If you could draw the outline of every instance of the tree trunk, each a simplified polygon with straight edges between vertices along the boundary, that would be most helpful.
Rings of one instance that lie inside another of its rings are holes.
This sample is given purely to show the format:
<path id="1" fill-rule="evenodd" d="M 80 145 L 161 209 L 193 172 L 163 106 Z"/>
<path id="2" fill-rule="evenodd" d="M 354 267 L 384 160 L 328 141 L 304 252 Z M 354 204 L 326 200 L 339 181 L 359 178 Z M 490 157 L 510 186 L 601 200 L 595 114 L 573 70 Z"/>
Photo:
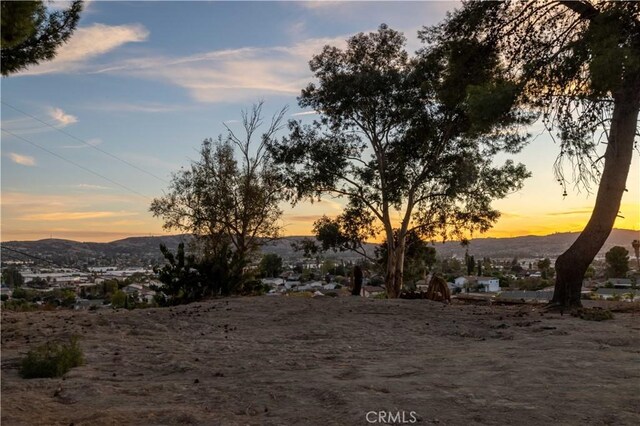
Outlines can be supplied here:
<path id="1" fill-rule="evenodd" d="M 605 156 L 604 168 L 599 185 L 595 204 L 590 220 L 573 245 L 558 258 L 555 265 L 556 271 L 556 281 L 552 304 L 562 307 L 581 307 L 580 297 L 584 274 L 598 252 L 602 248 L 612 229 L 619 210 L 622 197 L 625 189 L 632 156 L 640 102 L 636 85 L 632 85 L 623 92 L 614 97 L 614 109 Z"/>
<path id="2" fill-rule="evenodd" d="M 404 236 L 396 244 L 387 246 L 388 253 L 385 283 L 386 293 L 388 298 L 398 298 L 403 287 L 403 282 L 404 260 L 406 246 Z"/>

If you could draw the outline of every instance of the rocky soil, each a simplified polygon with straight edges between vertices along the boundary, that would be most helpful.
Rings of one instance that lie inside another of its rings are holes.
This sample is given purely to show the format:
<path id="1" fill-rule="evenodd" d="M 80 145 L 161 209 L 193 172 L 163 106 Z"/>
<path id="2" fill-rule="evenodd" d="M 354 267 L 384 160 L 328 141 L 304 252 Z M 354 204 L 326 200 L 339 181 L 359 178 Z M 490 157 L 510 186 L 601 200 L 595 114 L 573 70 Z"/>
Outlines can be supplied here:
<path id="1" fill-rule="evenodd" d="M 448 305 L 422 300 L 371 300 L 354 297 L 263 297 L 216 300 L 173 308 L 126 311 L 101 311 L 2 312 L 2 350 L 1 425 L 360 425 L 384 423 L 392 412 L 391 423 L 461 425 L 640 425 L 640 325 L 638 313 L 615 313 L 614 320 L 595 322 L 556 313 L 543 313 L 538 306 L 494 306 Z M 78 334 L 87 362 L 58 379 L 21 379 L 18 374 L 19 362 L 29 349 L 47 341 L 67 339 Z"/>

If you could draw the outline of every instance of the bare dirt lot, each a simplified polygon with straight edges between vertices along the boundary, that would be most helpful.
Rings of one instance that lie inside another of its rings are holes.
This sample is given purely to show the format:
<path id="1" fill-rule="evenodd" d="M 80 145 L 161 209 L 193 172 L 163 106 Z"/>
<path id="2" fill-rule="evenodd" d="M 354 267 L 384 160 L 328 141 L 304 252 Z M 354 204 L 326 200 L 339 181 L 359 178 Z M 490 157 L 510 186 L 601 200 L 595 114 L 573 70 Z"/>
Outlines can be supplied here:
<path id="1" fill-rule="evenodd" d="M 393 413 L 392 423 L 459 425 L 640 425 L 640 326 L 638 313 L 616 313 L 614 319 L 597 323 L 566 315 L 544 313 L 532 306 L 490 306 L 448 305 L 422 300 L 371 300 L 354 297 L 329 298 L 265 297 L 223 299 L 172 308 L 123 311 L 2 312 L 2 425 L 165 425 L 184 424 L 219 425 L 353 425 L 380 424 L 379 413 Z M 62 340 L 77 334 L 87 362 L 57 379 L 21 379 L 18 374 L 19 361 L 29 349 L 47 341 Z"/>

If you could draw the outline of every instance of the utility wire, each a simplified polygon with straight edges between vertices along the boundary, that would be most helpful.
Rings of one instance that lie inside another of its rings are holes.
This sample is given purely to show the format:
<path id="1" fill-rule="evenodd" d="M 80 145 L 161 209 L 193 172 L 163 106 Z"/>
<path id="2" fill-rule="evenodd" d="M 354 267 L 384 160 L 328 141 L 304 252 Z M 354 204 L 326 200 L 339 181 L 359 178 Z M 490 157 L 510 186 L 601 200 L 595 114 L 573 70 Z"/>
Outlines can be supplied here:
<path id="1" fill-rule="evenodd" d="M 70 269 L 75 270 L 79 272 L 83 272 L 80 269 L 61 265 L 54 262 L 37 256 L 31 255 L 27 253 L 7 247 L 4 245 L 0 245 L 0 248 L 6 250 L 17 253 L 24 256 L 37 260 L 49 263 L 60 268 L 66 269 Z"/>
<path id="2" fill-rule="evenodd" d="M 151 198 L 137 191 L 132 189 L 109 178 L 86 167 L 79 164 L 43 147 L 40 145 L 5 129 L 0 129 L 3 131 L 46 152 L 75 166 L 82 169 L 107 181 L 124 189 L 148 200 L 151 200 Z"/>
<path id="3" fill-rule="evenodd" d="M 39 122 L 71 138 L 106 155 L 107 155 L 135 169 L 153 177 L 158 180 L 164 183 L 169 183 L 168 181 L 123 159 L 102 149 L 83 140 L 77 137 L 66 131 L 56 127 L 40 119 L 35 116 L 24 111 L 10 104 L 5 101 L 1 101 L 2 104 Z"/>

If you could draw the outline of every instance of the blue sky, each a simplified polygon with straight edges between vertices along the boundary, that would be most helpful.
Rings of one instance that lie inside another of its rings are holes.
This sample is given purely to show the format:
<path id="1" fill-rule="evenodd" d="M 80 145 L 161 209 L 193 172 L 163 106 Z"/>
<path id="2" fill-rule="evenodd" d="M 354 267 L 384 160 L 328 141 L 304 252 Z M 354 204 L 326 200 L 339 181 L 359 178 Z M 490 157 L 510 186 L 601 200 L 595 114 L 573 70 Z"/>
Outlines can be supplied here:
<path id="1" fill-rule="evenodd" d="M 339 45 L 348 37 L 360 31 L 374 31 L 382 22 L 406 34 L 410 53 L 420 47 L 415 34 L 419 28 L 439 22 L 458 3 L 450 2 L 108 2 L 90 1 L 70 42 L 61 49 L 54 60 L 2 79 L 2 128 L 14 134 L 2 133 L 2 240 L 54 237 L 93 241 L 107 241 L 131 235 L 162 234 L 160 220 L 152 218 L 148 210 L 150 199 L 161 195 L 172 173 L 196 157 L 200 141 L 224 132 L 223 121 L 233 127 L 242 109 L 263 98 L 267 115 L 288 104 L 290 118 L 308 119 L 296 104 L 296 96 L 311 79 L 307 61 L 326 44 Z M 500 236 L 580 229 L 595 197 L 573 193 L 564 199 L 551 171 L 557 150 L 548 136 L 542 135 L 515 159 L 523 162 L 535 173 L 522 191 L 496 203 L 505 215 L 491 235 Z M 334 215 L 340 212 L 340 202 L 330 199 L 315 205 L 303 204 L 293 209 L 284 205 L 286 234 L 309 234 L 312 220 L 323 213 Z M 637 179 L 630 178 L 629 191 L 622 202 L 636 229 L 640 219 Z M 36 143 L 59 156 L 108 178 L 104 179 L 26 142 Z M 60 132 L 11 108 L 15 107 L 68 134 Z M 638 176 L 638 160 L 635 156 L 631 176 Z M 110 157 L 99 150 L 115 155 L 135 167 Z"/>

